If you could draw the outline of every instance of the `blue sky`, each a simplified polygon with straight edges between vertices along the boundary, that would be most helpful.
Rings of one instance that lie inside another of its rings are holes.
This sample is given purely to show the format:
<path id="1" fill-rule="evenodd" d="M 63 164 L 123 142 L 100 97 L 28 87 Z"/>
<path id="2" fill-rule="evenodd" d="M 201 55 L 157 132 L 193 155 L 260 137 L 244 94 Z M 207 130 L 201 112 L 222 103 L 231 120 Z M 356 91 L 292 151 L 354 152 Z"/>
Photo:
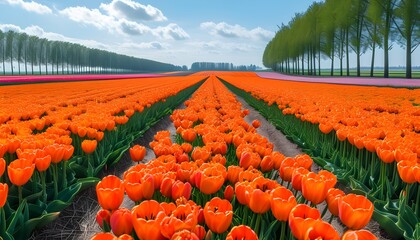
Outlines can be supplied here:
<path id="1" fill-rule="evenodd" d="M 76 42 L 92 47 L 108 50 L 137 57 L 150 59 L 190 67 L 192 62 L 199 61 L 231 62 L 236 65 L 251 64 L 262 66 L 262 55 L 267 42 L 273 37 L 278 25 L 285 24 L 298 12 L 303 12 L 315 1 L 311 0 L 266 0 L 262 1 L 252 0 L 233 0 L 229 1 L 215 0 L 211 1 L 185 0 L 172 1 L 166 0 L 145 1 L 141 0 L 109 0 L 105 1 L 89 0 L 65 0 L 57 1 L 35 0 L 0 0 L 0 30 L 9 30 L 22 31 L 49 39 Z M 398 54 L 398 46 L 395 56 L 391 55 L 391 65 L 403 65 L 403 54 Z M 369 65 L 369 56 L 362 60 L 362 65 Z M 415 66 L 417 59 L 412 59 Z M 325 66 L 329 65 L 325 60 Z"/>

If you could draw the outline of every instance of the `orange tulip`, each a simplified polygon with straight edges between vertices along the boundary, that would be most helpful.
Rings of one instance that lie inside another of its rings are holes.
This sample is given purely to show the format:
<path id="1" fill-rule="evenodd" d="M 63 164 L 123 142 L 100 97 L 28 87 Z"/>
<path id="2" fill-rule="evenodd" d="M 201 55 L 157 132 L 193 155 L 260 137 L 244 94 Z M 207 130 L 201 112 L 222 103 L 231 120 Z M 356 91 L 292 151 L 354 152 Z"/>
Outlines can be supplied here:
<path id="1" fill-rule="evenodd" d="M 369 222 L 372 216 L 374 208 L 372 202 L 362 195 L 349 194 L 344 196 L 338 200 L 339 216 L 342 223 L 351 229 L 357 230 L 362 228 L 366 226 Z"/>
<path id="2" fill-rule="evenodd" d="M 135 145 L 129 149 L 130 156 L 133 162 L 138 162 L 142 161 L 146 154 L 146 148 L 142 146 L 138 145 Z"/>
<path id="3" fill-rule="evenodd" d="M 245 225 L 241 225 L 233 227 L 226 237 L 226 240 L 234 240 L 238 239 L 245 240 L 258 240 L 258 237 L 254 231 L 249 227 Z"/>
<path id="4" fill-rule="evenodd" d="M 147 240 L 156 240 L 165 239 L 160 230 L 160 223 L 162 217 L 166 216 L 163 208 L 157 201 L 153 200 L 147 200 L 142 202 L 138 205 L 133 208 L 132 213 L 132 221 L 134 229 L 137 235 L 140 239 Z M 159 215 L 161 218 L 158 218 Z"/>
<path id="5" fill-rule="evenodd" d="M 320 131 L 325 134 L 329 134 L 333 129 L 333 126 L 329 124 L 326 124 L 320 123 L 318 127 L 319 127 Z"/>
<path id="6" fill-rule="evenodd" d="M 261 171 L 265 173 L 266 172 L 268 172 L 272 170 L 274 165 L 274 163 L 271 156 L 269 155 L 265 156 L 264 156 L 260 164 L 261 170 Z"/>
<path id="7" fill-rule="evenodd" d="M 249 194 L 253 189 L 249 182 L 237 182 L 235 185 L 235 194 L 236 198 L 240 204 L 248 206 L 249 200 L 248 194 L 249 196 Z"/>
<path id="8" fill-rule="evenodd" d="M 337 216 L 339 215 L 338 202 L 339 199 L 345 195 L 345 193 L 341 190 L 336 188 L 332 188 L 328 190 L 328 192 L 326 200 L 328 207 L 328 208 L 332 215 Z"/>
<path id="9" fill-rule="evenodd" d="M 273 168 L 277 170 L 279 170 L 283 161 L 285 158 L 285 156 L 279 152 L 275 151 L 274 150 L 271 154 L 271 155 L 273 162 Z"/>
<path id="10" fill-rule="evenodd" d="M 316 220 L 314 224 L 306 231 L 304 239 L 307 240 L 315 240 L 319 239 L 330 240 L 340 240 L 340 237 L 338 233 L 331 224 L 328 223 L 321 220 Z"/>
<path id="11" fill-rule="evenodd" d="M 284 187 L 278 187 L 271 192 L 271 200 L 270 204 L 272 213 L 277 220 L 285 222 L 287 221 L 291 210 L 297 205 L 297 203 L 296 199 L 291 191 Z"/>
<path id="12" fill-rule="evenodd" d="M 398 172 L 401 179 L 406 183 L 411 184 L 415 182 L 416 182 L 415 173 L 413 172 L 417 171 L 415 169 L 418 165 L 418 163 L 414 161 L 403 160 L 399 162 L 398 161 L 397 168 Z"/>
<path id="13" fill-rule="evenodd" d="M 309 170 L 303 167 L 298 167 L 293 170 L 292 177 L 292 181 L 291 179 L 293 189 L 298 190 L 296 191 L 301 191 L 302 189 L 302 179 L 305 175 L 309 173 Z"/>
<path id="14" fill-rule="evenodd" d="M 201 176 L 199 188 L 202 193 L 207 194 L 211 194 L 215 193 L 220 189 L 223 184 L 225 180 L 222 173 L 215 168 L 211 167 L 209 167 L 204 170 L 202 175 Z"/>
<path id="15" fill-rule="evenodd" d="M 170 239 L 173 240 L 198 240 L 200 239 L 195 233 L 185 229 L 180 231 L 179 231 L 174 234 Z"/>
<path id="16" fill-rule="evenodd" d="M 98 202 L 103 209 L 112 210 L 118 209 L 122 202 L 124 197 L 124 189 L 123 182 L 117 177 L 113 175 L 108 175 L 101 180 L 96 186 L 96 191 Z"/>
<path id="17" fill-rule="evenodd" d="M 161 232 L 163 236 L 169 239 L 177 232 L 185 229 L 186 230 L 191 231 L 197 224 L 198 208 L 189 204 L 183 204 L 178 206 L 174 209 L 170 215 L 164 217 L 160 223 Z"/>
<path id="18" fill-rule="evenodd" d="M 172 185 L 174 184 L 175 180 L 171 178 L 167 177 L 165 177 L 162 181 L 161 185 L 160 186 L 160 193 L 164 196 L 168 198 L 172 198 Z"/>
<path id="19" fill-rule="evenodd" d="M 98 233 L 93 236 L 90 240 L 115 240 L 118 238 L 116 237 L 112 234 L 111 233 L 107 233 L 101 232 L 102 233 Z"/>
<path id="20" fill-rule="evenodd" d="M 210 158 L 211 154 L 211 152 L 205 147 L 194 147 L 191 154 L 192 159 L 196 161 L 197 160 L 201 160 L 205 162 Z"/>
<path id="21" fill-rule="evenodd" d="M 190 143 L 194 141 L 196 139 L 197 135 L 195 131 L 193 130 L 195 129 L 188 128 L 190 129 L 183 130 L 181 134 L 181 136 L 186 142 L 190 142 Z"/>
<path id="22" fill-rule="evenodd" d="M 2 176 L 4 172 L 6 167 L 6 163 L 4 159 L 5 158 L 0 158 L 0 177 Z"/>
<path id="23" fill-rule="evenodd" d="M 229 201 L 220 199 L 221 198 L 216 197 L 207 202 L 204 208 L 204 216 L 206 224 L 212 232 L 220 234 L 224 232 L 228 229 L 231 224 L 233 216 L 232 206 Z"/>
<path id="24" fill-rule="evenodd" d="M 134 240 L 134 239 L 131 235 L 125 234 L 121 235 L 118 237 L 118 240 Z"/>
<path id="25" fill-rule="evenodd" d="M 105 209 L 102 209 L 98 211 L 96 215 L 96 221 L 98 225 L 99 225 L 101 229 L 104 229 L 104 224 L 107 224 L 109 227 L 110 225 L 111 212 Z"/>
<path id="26" fill-rule="evenodd" d="M 299 166 L 298 165 L 294 158 L 286 157 L 282 162 L 279 170 L 280 174 L 280 176 L 284 181 L 289 182 L 292 180 L 292 176 L 294 169 L 295 169 Z"/>
<path id="27" fill-rule="evenodd" d="M 367 230 L 361 229 L 363 230 L 350 230 L 344 233 L 343 237 L 342 235 L 342 240 L 377 240 L 378 238 L 369 231 Z"/>
<path id="28" fill-rule="evenodd" d="M 192 189 L 191 184 L 188 182 L 184 183 L 178 180 L 174 182 L 172 186 L 172 199 L 175 200 L 181 197 L 183 197 L 188 200 L 190 198 Z"/>
<path id="29" fill-rule="evenodd" d="M 289 226 L 294 237 L 298 239 L 304 239 L 306 233 L 308 229 L 312 227 L 316 222 L 316 221 L 321 219 L 320 213 L 316 208 L 312 208 L 307 205 L 303 204 L 298 204 L 298 205 L 294 207 L 291 211 L 289 215 Z"/>
<path id="30" fill-rule="evenodd" d="M 43 172 L 47 170 L 49 167 L 51 163 L 51 155 L 46 155 L 48 156 L 37 158 L 35 160 L 35 164 L 36 168 L 39 172 Z"/>
<path id="31" fill-rule="evenodd" d="M 81 144 L 81 147 L 84 153 L 89 154 L 93 153 L 96 149 L 97 145 L 97 141 L 95 140 L 83 140 Z"/>
<path id="32" fill-rule="evenodd" d="M 58 163 L 62 161 L 64 157 L 65 153 L 65 148 L 63 148 L 63 146 L 59 144 L 53 144 L 45 146 L 43 150 L 48 154 L 51 156 L 51 162 L 54 163 Z"/>
<path id="33" fill-rule="evenodd" d="M 234 194 L 234 190 L 232 186 L 231 185 L 227 185 L 224 191 L 224 199 L 229 200 L 227 201 L 232 201 Z"/>
<path id="34" fill-rule="evenodd" d="M 259 122 L 261 121 L 255 120 L 252 121 L 252 125 L 255 129 L 256 128 L 260 127 L 261 123 Z"/>
<path id="35" fill-rule="evenodd" d="M 0 183 L 0 208 L 4 208 L 3 207 L 5 204 L 7 200 L 8 194 L 8 185 L 5 183 Z"/>
<path id="36" fill-rule="evenodd" d="M 243 168 L 242 168 L 238 166 L 232 165 L 228 167 L 227 175 L 227 179 L 233 184 L 237 184 L 235 183 L 238 182 L 239 178 L 239 173 L 243 171 Z"/>
<path id="37" fill-rule="evenodd" d="M 30 160 L 24 159 L 18 159 L 13 161 L 7 166 L 9 179 L 11 183 L 17 186 L 21 186 L 27 183 L 32 176 L 33 172 L 35 168 L 35 164 Z"/>
<path id="38" fill-rule="evenodd" d="M 326 183 L 323 179 L 318 177 L 318 175 L 312 172 L 311 172 L 302 177 L 302 194 L 304 198 L 310 201 L 314 204 L 318 204 L 325 200 L 327 196 L 328 189 L 327 188 Z"/>
<path id="39" fill-rule="evenodd" d="M 242 153 L 239 162 L 239 166 L 245 169 L 247 169 L 251 166 L 254 168 L 258 168 L 260 164 L 261 160 L 260 155 L 254 152 L 245 151 L 243 152 Z"/>
<path id="40" fill-rule="evenodd" d="M 131 213 L 131 211 L 125 208 L 122 208 L 115 210 L 112 214 L 110 218 L 110 225 L 113 233 L 117 236 L 119 236 L 125 234 L 131 234 L 133 227 Z"/>
<path id="41" fill-rule="evenodd" d="M 193 147 L 191 144 L 187 143 L 183 143 L 182 142 L 181 147 L 185 153 L 190 153 L 192 151 Z"/>

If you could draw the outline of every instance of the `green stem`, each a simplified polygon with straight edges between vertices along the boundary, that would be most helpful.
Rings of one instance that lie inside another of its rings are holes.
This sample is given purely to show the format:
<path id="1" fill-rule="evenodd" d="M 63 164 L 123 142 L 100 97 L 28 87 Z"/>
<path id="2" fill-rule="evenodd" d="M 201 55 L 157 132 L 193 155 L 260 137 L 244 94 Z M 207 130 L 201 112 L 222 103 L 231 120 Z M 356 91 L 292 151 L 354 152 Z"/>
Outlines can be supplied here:
<path id="1" fill-rule="evenodd" d="M 54 199 L 56 199 L 58 195 L 58 169 L 57 164 L 53 164 L 53 172 L 54 188 Z"/>
<path id="2" fill-rule="evenodd" d="M 420 184 L 416 184 L 418 185 L 418 189 L 416 193 L 417 195 L 416 199 L 415 212 L 417 217 L 420 217 L 420 206 L 419 208 L 420 200 Z"/>
<path id="3" fill-rule="evenodd" d="M 283 222 L 285 221 L 281 222 L 281 232 L 279 238 L 279 240 L 285 240 L 285 234 L 287 222 Z"/>
<path id="4" fill-rule="evenodd" d="M 63 163 L 63 180 L 62 189 L 68 188 L 67 187 L 67 173 L 66 175 L 67 163 L 69 162 L 65 161 Z"/>
<path id="5" fill-rule="evenodd" d="M 6 218 L 4 208 L 0 208 L 1 221 L 0 226 L 0 237 L 3 236 L 4 232 L 5 234 L 6 228 Z"/>
<path id="6" fill-rule="evenodd" d="M 257 235 L 259 235 L 261 222 L 262 214 L 257 214 L 256 224 L 255 224 L 254 228 Z"/>
<path id="7" fill-rule="evenodd" d="M 22 200 L 22 186 L 18 186 L 18 192 L 19 206 L 21 204 Z"/>
<path id="8" fill-rule="evenodd" d="M 244 215 L 242 220 L 242 224 L 245 225 L 247 224 L 248 216 L 248 209 L 245 207 L 243 207 L 244 211 Z"/>
<path id="9" fill-rule="evenodd" d="M 46 187 L 45 178 L 45 174 L 44 172 L 40 172 L 41 179 L 42 189 L 42 200 L 45 204 L 47 200 Z"/>

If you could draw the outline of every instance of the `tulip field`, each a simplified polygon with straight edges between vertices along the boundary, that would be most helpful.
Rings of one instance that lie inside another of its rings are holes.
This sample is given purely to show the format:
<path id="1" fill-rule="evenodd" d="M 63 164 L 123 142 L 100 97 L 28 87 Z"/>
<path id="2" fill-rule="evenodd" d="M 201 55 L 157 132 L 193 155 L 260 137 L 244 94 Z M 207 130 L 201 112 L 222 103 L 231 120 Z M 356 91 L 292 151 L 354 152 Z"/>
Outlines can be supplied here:
<path id="1" fill-rule="evenodd" d="M 284 240 L 329 239 L 420 239 L 420 89 L 310 83 L 267 79 L 250 72 L 200 72 L 185 76 L 164 75 L 121 79 L 74 81 L 0 86 L 0 239 L 28 239 L 34 231 L 57 219 L 62 211 L 85 189 L 95 189 L 99 212 L 90 214 L 91 221 L 96 223 L 96 231 L 89 239 L 232 239 L 280 239 Z M 271 124 L 279 130 L 275 134 L 283 134 L 302 149 L 304 154 L 289 156 L 282 152 L 260 131 L 264 124 Z M 153 141 L 143 146 L 136 143 L 151 126 L 159 122 L 164 116 L 169 116 L 174 132 L 163 130 L 154 133 Z M 120 175 L 99 176 L 108 168 L 118 168 L 123 157 L 129 157 L 133 164 Z M 263 123 L 256 119 L 249 120 L 249 111 L 241 101 L 247 103 L 269 121 Z M 372 232 L 366 227 L 374 221 L 381 229 Z M 128 199 L 134 207 L 128 208 L 122 203 Z M 153 152 L 153 158 L 145 157 L 148 150 Z"/>

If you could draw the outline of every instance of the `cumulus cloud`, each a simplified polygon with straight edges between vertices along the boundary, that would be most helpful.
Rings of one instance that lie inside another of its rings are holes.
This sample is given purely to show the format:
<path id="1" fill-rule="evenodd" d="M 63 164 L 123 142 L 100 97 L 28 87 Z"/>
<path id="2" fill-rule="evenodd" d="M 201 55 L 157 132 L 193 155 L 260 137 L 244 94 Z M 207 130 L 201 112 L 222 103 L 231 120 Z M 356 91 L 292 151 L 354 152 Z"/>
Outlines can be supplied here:
<path id="1" fill-rule="evenodd" d="M 116 32 L 117 33 L 132 36 L 148 34 L 151 34 L 160 38 L 160 39 L 183 40 L 190 37 L 181 27 L 174 23 L 171 23 L 165 26 L 160 26 L 153 28 L 137 21 L 133 21 L 134 17 L 134 7 L 129 11 L 124 14 L 116 11 L 112 4 L 116 4 L 118 2 L 123 2 L 126 4 L 130 3 L 134 6 L 138 6 L 138 3 L 127 0 L 113 0 L 113 2 L 107 5 L 102 3 L 101 8 L 107 12 L 105 14 L 98 9 L 91 9 L 84 7 L 76 6 L 78 7 L 68 7 L 58 12 L 73 21 L 87 25 L 93 26 L 101 30 L 106 30 L 112 33 Z M 167 19 L 161 14 L 154 14 L 161 11 L 150 6 L 153 9 L 145 11 L 156 20 L 161 19 Z M 144 8 L 148 9 L 149 5 Z M 121 17 L 117 17 L 120 13 Z"/>
<path id="2" fill-rule="evenodd" d="M 164 27 L 158 27 L 152 30 L 154 34 L 164 39 L 170 39 L 181 40 L 188 39 L 190 36 L 180 27 L 177 24 L 171 23 Z"/>
<path id="3" fill-rule="evenodd" d="M 97 9 L 89 9 L 85 7 L 75 6 L 77 7 L 69 7 L 62 10 L 59 13 L 67 17 L 71 20 L 80 23 L 88 25 L 92 25 L 100 29 L 107 29 L 115 27 L 115 22 L 114 18 L 103 14 Z"/>
<path id="4" fill-rule="evenodd" d="M 246 38 L 256 40 L 267 40 L 271 39 L 274 35 L 274 33 L 259 27 L 249 30 L 237 24 L 233 25 L 228 24 L 224 22 L 215 23 L 213 22 L 204 22 L 200 24 L 201 29 L 208 30 L 210 34 L 227 38 Z"/>
<path id="5" fill-rule="evenodd" d="M 157 50 L 168 49 L 169 45 L 164 43 L 162 43 L 155 41 L 151 41 L 153 42 L 132 43 L 124 43 L 120 45 L 120 48 L 127 49 L 155 49 Z"/>
<path id="6" fill-rule="evenodd" d="M 25 10 L 29 12 L 34 12 L 40 14 L 51 14 L 52 12 L 52 11 L 48 6 L 38 3 L 34 1 L 26 2 L 28 1 L 18 0 L 2 0 L 5 2 L 11 5 L 15 5 L 20 7 Z"/>
<path id="7" fill-rule="evenodd" d="M 143 5 L 137 2 L 130 0 L 114 0 L 108 4 L 101 3 L 100 8 L 107 12 L 111 16 L 118 18 L 124 18 L 128 20 L 135 21 L 164 21 L 168 19 L 164 15 L 161 10 L 150 5 Z"/>
<path id="8" fill-rule="evenodd" d="M 189 43 L 193 46 L 199 49 L 201 49 L 213 51 L 217 51 L 221 50 L 224 52 L 228 51 L 233 52 L 247 52 L 252 51 L 258 49 L 258 48 L 253 45 L 246 44 L 242 43 L 238 43 L 230 42 L 229 43 L 218 41 L 198 41 L 200 42 L 195 42 Z"/>

